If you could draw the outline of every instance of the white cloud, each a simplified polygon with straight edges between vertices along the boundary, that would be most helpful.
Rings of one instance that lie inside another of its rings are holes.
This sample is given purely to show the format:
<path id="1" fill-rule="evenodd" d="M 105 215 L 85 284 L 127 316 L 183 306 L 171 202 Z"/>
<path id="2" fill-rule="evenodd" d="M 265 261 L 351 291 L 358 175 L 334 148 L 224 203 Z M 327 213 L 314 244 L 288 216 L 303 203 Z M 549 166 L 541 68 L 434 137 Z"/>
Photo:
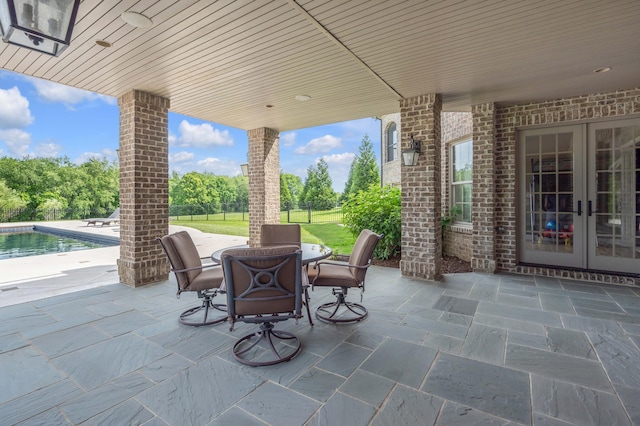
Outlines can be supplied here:
<path id="1" fill-rule="evenodd" d="M 182 152 L 172 153 L 174 154 L 169 154 L 169 162 L 172 163 L 181 163 L 191 161 L 195 158 L 195 155 L 192 153 L 184 151 L 180 151 Z"/>
<path id="2" fill-rule="evenodd" d="M 115 98 L 102 95 L 87 91 L 40 79 L 29 79 L 32 83 L 41 98 L 49 102 L 60 102 L 68 106 L 85 101 L 90 101 L 98 99 L 104 102 L 112 105 L 116 102 Z"/>
<path id="3" fill-rule="evenodd" d="M 174 158 L 170 154 L 169 163 L 171 173 L 176 172 L 181 175 L 192 171 L 204 173 L 212 173 L 218 176 L 234 176 L 242 173 L 238 163 L 234 161 L 224 160 L 218 158 L 212 157 L 205 158 L 197 161 L 190 161 L 194 158 L 193 154 L 183 152 L 177 154 L 187 154 L 183 156 L 184 161 L 174 161 Z M 187 158 L 191 156 L 191 160 Z"/>
<path id="4" fill-rule="evenodd" d="M 105 158 L 109 160 L 113 161 L 117 160 L 117 152 L 113 149 L 105 148 L 98 152 L 84 152 L 73 161 L 76 164 L 82 164 L 92 159 L 102 160 Z"/>
<path id="5" fill-rule="evenodd" d="M 168 140 L 169 147 L 170 146 L 175 146 L 177 143 L 178 139 L 176 135 L 169 131 Z"/>
<path id="6" fill-rule="evenodd" d="M 29 102 L 27 98 L 22 95 L 17 87 L 15 87 L 8 89 L 0 89 L 0 129 L 20 129 L 29 126 L 34 120 L 29 108 Z"/>
<path id="7" fill-rule="evenodd" d="M 355 153 L 341 153 L 343 154 L 338 154 L 326 155 L 322 157 L 329 165 L 333 164 L 339 166 L 345 166 L 350 167 L 352 162 L 355 157 Z"/>
<path id="8" fill-rule="evenodd" d="M 291 146 L 295 145 L 296 141 L 296 132 L 285 132 L 287 133 L 282 133 L 280 136 L 280 141 L 283 145 L 284 146 Z"/>
<path id="9" fill-rule="evenodd" d="M 342 147 L 341 138 L 336 137 L 331 135 L 326 135 L 319 138 L 312 139 L 310 142 L 294 151 L 295 154 L 313 154 L 326 153 L 334 149 Z"/>
<path id="10" fill-rule="evenodd" d="M 52 143 L 41 143 L 36 146 L 34 150 L 34 155 L 37 157 L 56 157 L 60 154 L 62 150 L 62 146 Z"/>
<path id="11" fill-rule="evenodd" d="M 0 130 L 0 140 L 2 140 L 10 154 L 18 158 L 22 158 L 28 154 L 29 146 L 31 142 L 31 135 L 23 130 L 14 128 L 15 129 L 8 129 Z"/>
<path id="12" fill-rule="evenodd" d="M 180 136 L 175 139 L 175 145 L 183 147 L 197 147 L 201 148 L 213 146 L 233 146 L 233 139 L 227 130 L 221 131 L 214 128 L 208 123 L 198 124 L 192 124 L 185 120 L 183 120 L 179 126 Z"/>

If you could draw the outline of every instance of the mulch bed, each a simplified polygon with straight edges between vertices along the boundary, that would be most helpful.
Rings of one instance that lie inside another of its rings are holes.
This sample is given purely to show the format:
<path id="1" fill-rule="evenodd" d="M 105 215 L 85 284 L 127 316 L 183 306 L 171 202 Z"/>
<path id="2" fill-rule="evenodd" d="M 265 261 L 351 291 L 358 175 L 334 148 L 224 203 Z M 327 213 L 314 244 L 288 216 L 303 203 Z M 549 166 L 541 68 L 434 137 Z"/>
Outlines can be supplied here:
<path id="1" fill-rule="evenodd" d="M 470 263 L 453 256 L 443 255 L 441 273 L 446 274 L 472 272 Z M 399 268 L 400 256 L 398 256 L 384 260 L 374 259 L 373 264 L 377 266 Z"/>

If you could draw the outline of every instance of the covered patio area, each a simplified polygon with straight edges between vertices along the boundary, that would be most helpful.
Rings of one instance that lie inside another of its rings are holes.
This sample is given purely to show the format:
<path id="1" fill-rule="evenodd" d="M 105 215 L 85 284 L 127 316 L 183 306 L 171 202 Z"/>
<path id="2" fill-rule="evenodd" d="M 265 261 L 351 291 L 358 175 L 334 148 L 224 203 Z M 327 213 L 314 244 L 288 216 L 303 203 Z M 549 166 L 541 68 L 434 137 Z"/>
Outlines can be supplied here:
<path id="1" fill-rule="evenodd" d="M 451 274 L 438 283 L 405 278 L 397 268 L 373 267 L 369 273 L 363 303 L 370 309 L 370 317 L 358 324 L 341 326 L 288 321 L 281 325 L 301 338 L 303 349 L 292 361 L 271 367 L 249 368 L 234 362 L 230 348 L 249 326 L 240 324 L 230 333 L 227 324 L 196 328 L 179 325 L 177 315 L 196 300 L 188 294 L 176 301 L 174 279 L 138 288 L 115 284 L 0 308 L 0 384 L 0 424 L 11 424 L 280 425 L 409 425 L 492 424 L 557 425 L 640 424 L 640 290 L 561 279 L 504 274 Z M 319 288 L 311 293 L 313 307 L 332 298 L 330 290 Z"/>

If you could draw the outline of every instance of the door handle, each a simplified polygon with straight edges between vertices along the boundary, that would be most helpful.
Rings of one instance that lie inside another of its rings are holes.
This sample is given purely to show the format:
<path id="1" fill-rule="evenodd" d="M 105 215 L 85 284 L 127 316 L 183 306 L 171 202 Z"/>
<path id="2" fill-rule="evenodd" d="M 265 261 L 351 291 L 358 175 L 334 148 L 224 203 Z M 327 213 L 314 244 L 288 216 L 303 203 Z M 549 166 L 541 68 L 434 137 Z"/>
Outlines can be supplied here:
<path id="1" fill-rule="evenodd" d="M 592 208 L 592 202 L 590 199 L 588 202 L 588 215 L 589 217 L 592 216 L 593 211 Z"/>
<path id="2" fill-rule="evenodd" d="M 577 205 L 578 203 L 578 208 L 576 212 L 578 216 L 581 216 L 582 214 L 582 201 L 580 200 L 578 200 Z"/>

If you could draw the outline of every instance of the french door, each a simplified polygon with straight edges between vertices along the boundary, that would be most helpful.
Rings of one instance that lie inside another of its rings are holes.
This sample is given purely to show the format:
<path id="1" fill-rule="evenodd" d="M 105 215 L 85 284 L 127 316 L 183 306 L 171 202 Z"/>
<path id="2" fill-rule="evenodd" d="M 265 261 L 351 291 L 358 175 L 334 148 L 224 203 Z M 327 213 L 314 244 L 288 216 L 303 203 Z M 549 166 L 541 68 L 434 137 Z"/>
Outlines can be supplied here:
<path id="1" fill-rule="evenodd" d="M 520 210 L 518 249 L 520 261 L 527 263 L 626 273 L 640 273 L 640 120 L 624 120 L 583 125 L 521 131 L 519 143 Z"/>

